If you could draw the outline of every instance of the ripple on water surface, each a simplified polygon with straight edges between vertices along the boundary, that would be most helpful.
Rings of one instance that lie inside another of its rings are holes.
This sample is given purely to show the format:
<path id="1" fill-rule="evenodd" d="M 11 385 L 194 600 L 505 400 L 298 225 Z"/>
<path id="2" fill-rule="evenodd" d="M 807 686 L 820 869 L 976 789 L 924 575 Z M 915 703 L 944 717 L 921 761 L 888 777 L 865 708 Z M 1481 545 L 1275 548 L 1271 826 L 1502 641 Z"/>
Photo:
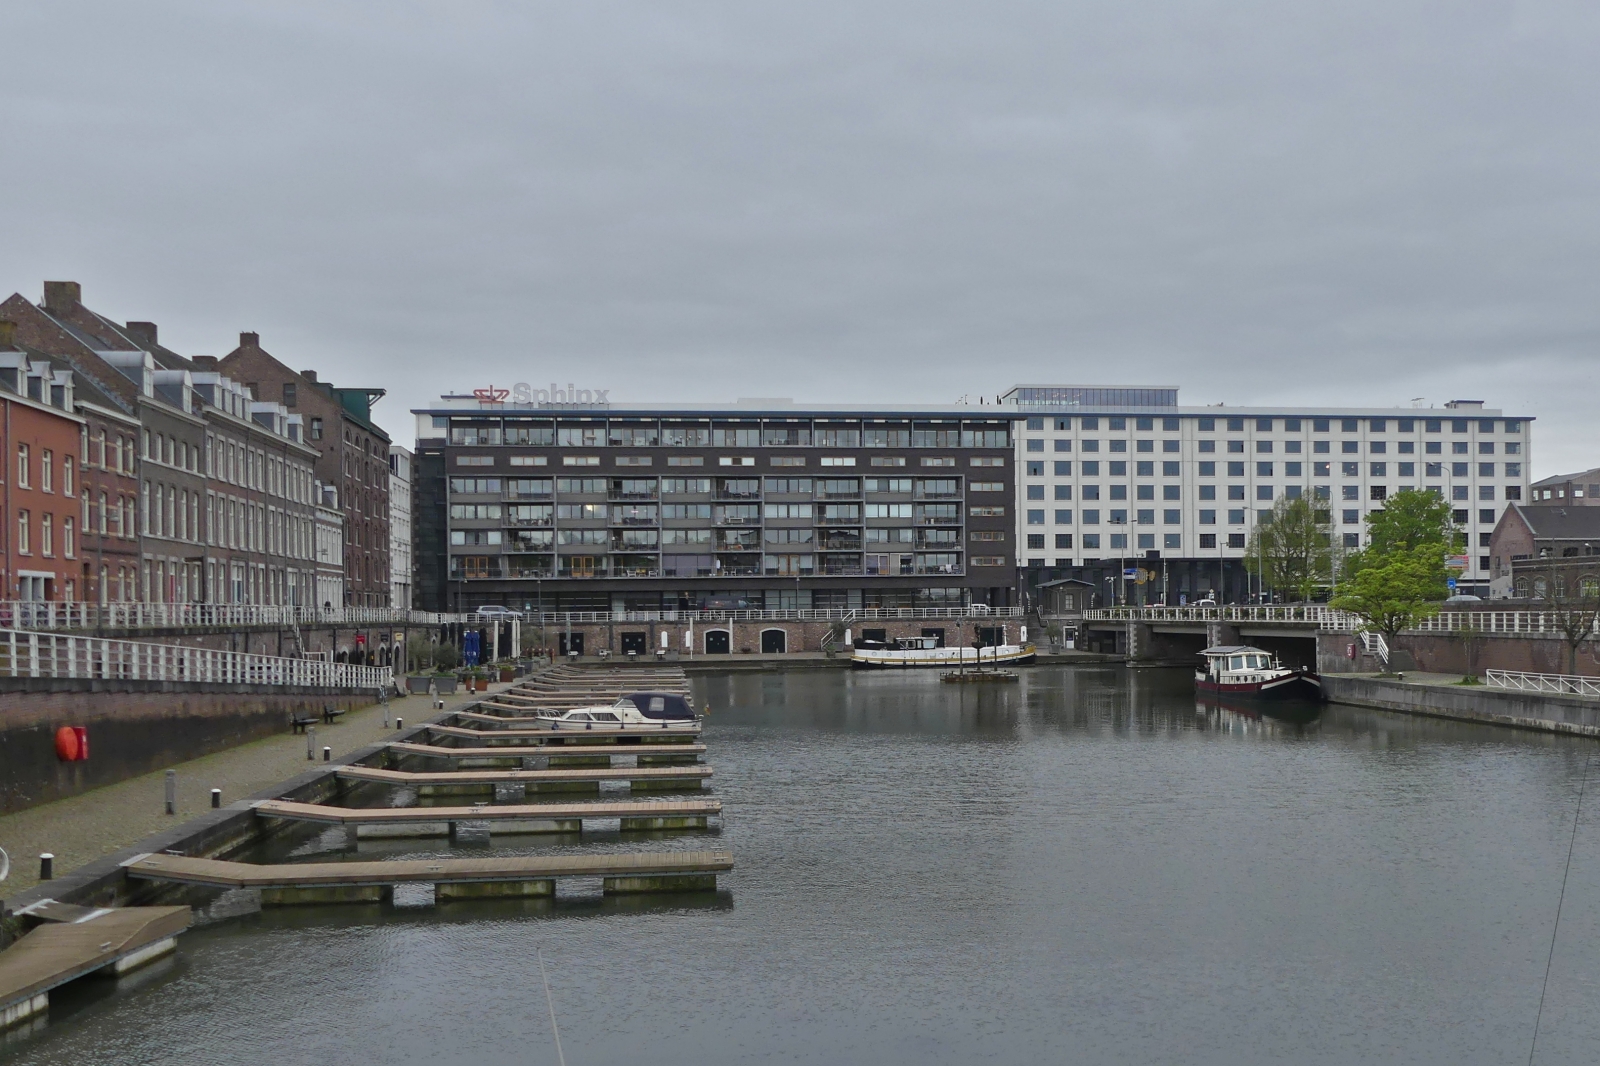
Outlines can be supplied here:
<path id="1" fill-rule="evenodd" d="M 435 1066 L 555 1062 L 533 948 L 543 946 L 569 1063 L 869 1062 L 879 1065 L 976 1062 L 1193 1063 L 1502 1063 L 1526 1058 L 1579 779 L 1592 742 L 1329 707 L 1314 721 L 1283 721 L 1197 706 L 1185 671 L 1033 668 L 1015 686 L 939 686 L 935 677 L 818 672 L 698 678 L 696 699 L 716 707 L 705 736 L 726 818 L 720 836 L 510 838 L 515 852 L 729 846 L 739 862 L 721 893 L 649 899 L 285 909 L 219 923 L 185 935 L 178 956 L 123 984 L 87 983 L 57 996 L 49 1023 L 9 1040 L 4 1053 L 18 1063 L 414 1063 Z M 1593 983 L 1600 972 L 1600 837 L 1586 814 L 1580 827 L 1540 1040 L 1540 1062 L 1590 1062 L 1600 1056 Z M 362 844 L 362 855 L 444 854 L 443 841 Z"/>

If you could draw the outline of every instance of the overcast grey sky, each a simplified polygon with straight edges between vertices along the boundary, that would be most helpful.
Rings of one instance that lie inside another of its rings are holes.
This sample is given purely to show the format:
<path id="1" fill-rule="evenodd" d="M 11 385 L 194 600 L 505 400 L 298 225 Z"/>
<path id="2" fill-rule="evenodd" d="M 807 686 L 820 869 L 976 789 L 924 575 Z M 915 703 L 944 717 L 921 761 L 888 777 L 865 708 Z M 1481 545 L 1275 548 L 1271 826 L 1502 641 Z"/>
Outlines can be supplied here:
<path id="1" fill-rule="evenodd" d="M 82 3 L 60 0 L 1 8 L 0 287 L 39 299 L 42 279 L 78 279 L 95 310 L 159 322 L 165 343 L 186 354 L 224 354 L 246 328 L 282 359 L 344 383 L 387 386 L 379 420 L 404 443 L 414 436 L 408 410 L 445 391 L 524 380 L 610 387 L 614 399 L 727 400 L 748 394 L 838 401 L 937 402 L 1026 382 L 1178 384 L 1185 404 L 1401 404 L 1477 397 L 1536 418 L 1535 474 L 1600 464 L 1593 427 L 1600 253 L 1600 4 L 1585 2 L 1198 0 L 719 2 Z"/>

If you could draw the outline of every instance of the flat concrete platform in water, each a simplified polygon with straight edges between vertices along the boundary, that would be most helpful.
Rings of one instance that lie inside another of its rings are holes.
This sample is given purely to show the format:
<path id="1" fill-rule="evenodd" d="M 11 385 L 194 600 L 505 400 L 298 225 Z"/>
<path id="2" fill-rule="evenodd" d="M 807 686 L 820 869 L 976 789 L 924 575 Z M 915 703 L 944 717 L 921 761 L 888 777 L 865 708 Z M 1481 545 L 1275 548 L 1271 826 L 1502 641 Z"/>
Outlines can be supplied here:
<path id="1" fill-rule="evenodd" d="M 597 727 L 590 729 L 537 727 L 519 728 L 524 724 L 539 719 L 510 719 L 468 712 L 460 712 L 453 716 L 456 720 L 484 724 L 491 728 L 473 729 L 460 726 L 430 725 L 427 730 L 441 735 L 468 738 L 518 739 L 575 742 L 609 739 L 640 742 L 645 743 L 697 736 L 702 732 L 700 724 L 682 724 L 665 727 Z"/>
<path id="2" fill-rule="evenodd" d="M 487 747 L 449 747 L 401 742 L 388 744 L 388 751 L 400 754 L 452 760 L 483 758 L 498 758 L 517 754 L 517 747 L 505 745 Z M 690 744 L 583 745 L 594 750 L 582 752 L 581 757 L 609 758 L 613 756 L 691 756 L 703 754 L 708 750 L 703 742 Z M 554 758 L 572 754 L 570 750 L 580 745 L 541 746 L 541 751 L 549 749 Z"/>
<path id="3" fill-rule="evenodd" d="M 176 936 L 188 928 L 192 913 L 187 906 L 90 909 L 73 921 L 50 921 L 31 931 L 0 954 L 0 1029 L 20 1021 L 47 1008 L 49 989 L 96 971 L 124 972 L 173 950 Z"/>
<path id="4" fill-rule="evenodd" d="M 673 852 L 398 860 L 262 865 L 163 854 L 136 856 L 122 863 L 129 877 L 220 888 L 252 888 L 262 890 L 264 905 L 380 901 L 384 891 L 397 884 L 433 883 L 440 898 L 550 896 L 557 878 L 602 876 L 606 892 L 634 892 L 702 890 L 715 888 L 715 874 L 733 869 L 733 856 L 727 851 L 677 851 Z"/>
<path id="5" fill-rule="evenodd" d="M 582 783 L 610 781 L 699 780 L 712 777 L 711 767 L 697 764 L 680 766 L 599 768 L 578 768 L 554 770 L 535 770 L 495 769 L 435 772 L 398 771 L 357 765 L 339 767 L 336 772 L 339 778 L 399 785 L 506 784 Z"/>
<path id="6" fill-rule="evenodd" d="M 652 818 L 703 817 L 721 813 L 722 803 L 717 799 L 641 800 L 579 803 L 515 804 L 488 804 L 452 807 L 353 808 L 275 800 L 258 801 L 253 806 L 258 815 L 281 818 L 335 824 L 399 824 L 423 822 L 523 820 L 528 819 L 571 820 L 590 818 Z"/>

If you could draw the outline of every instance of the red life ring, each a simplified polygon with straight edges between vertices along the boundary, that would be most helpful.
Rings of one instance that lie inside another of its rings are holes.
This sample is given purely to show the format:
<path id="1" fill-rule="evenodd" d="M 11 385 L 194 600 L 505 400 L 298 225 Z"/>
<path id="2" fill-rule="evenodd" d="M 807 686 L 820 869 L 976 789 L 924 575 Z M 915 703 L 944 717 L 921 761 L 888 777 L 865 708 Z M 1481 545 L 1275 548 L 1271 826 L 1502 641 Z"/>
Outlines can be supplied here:
<path id="1" fill-rule="evenodd" d="M 55 738 L 55 747 L 58 758 L 62 761 L 77 761 L 80 757 L 80 745 L 77 731 L 73 727 L 63 726 L 56 731 Z"/>

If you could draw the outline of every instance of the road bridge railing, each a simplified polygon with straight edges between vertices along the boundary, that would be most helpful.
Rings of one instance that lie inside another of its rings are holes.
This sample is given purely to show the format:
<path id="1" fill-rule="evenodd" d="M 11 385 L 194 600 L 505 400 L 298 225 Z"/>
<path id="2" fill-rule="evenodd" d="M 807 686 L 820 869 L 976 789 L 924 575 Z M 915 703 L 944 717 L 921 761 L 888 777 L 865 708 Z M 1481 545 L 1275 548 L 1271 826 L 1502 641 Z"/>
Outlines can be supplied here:
<path id="1" fill-rule="evenodd" d="M 145 681 L 341 689 L 374 692 L 391 683 L 391 668 L 210 649 L 0 628 L 0 678 Z"/>
<path id="2" fill-rule="evenodd" d="M 1205 607 L 1181 606 L 1134 606 L 1091 609 L 1083 612 L 1085 621 L 1127 622 L 1285 624 L 1313 626 L 1325 631 L 1354 632 L 1361 629 L 1364 623 L 1360 616 L 1324 605 L 1228 605 Z M 1568 616 L 1565 612 L 1530 610 L 1472 610 L 1468 611 L 1443 611 L 1408 628 L 1411 633 L 1544 635 L 1557 636 L 1564 634 Z M 1596 621 L 1595 632 L 1600 633 L 1600 621 Z"/>

